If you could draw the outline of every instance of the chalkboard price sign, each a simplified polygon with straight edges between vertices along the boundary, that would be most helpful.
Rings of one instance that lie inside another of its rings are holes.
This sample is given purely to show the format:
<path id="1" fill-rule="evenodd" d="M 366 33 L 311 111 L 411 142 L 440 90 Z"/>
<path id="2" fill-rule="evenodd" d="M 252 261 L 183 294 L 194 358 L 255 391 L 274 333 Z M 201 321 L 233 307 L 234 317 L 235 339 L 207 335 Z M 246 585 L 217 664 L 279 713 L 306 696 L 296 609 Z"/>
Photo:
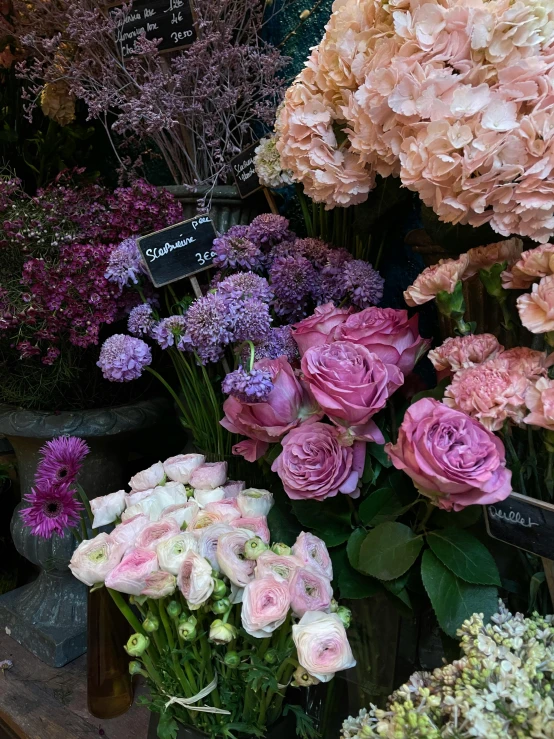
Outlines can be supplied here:
<path id="1" fill-rule="evenodd" d="M 161 39 L 157 49 L 161 51 L 171 51 L 183 48 L 193 43 L 197 37 L 191 0 L 134 0 L 132 6 L 126 14 L 118 20 L 118 26 L 116 32 L 116 41 L 121 50 L 123 57 L 127 57 L 135 53 L 135 44 L 138 37 L 144 34 L 148 40 Z M 111 9 L 110 13 L 115 16 L 118 11 Z"/>
<path id="2" fill-rule="evenodd" d="M 554 505 L 530 498 L 513 492 L 506 500 L 491 505 L 485 506 L 487 530 L 490 536 L 547 559 L 554 560 Z"/>
<path id="3" fill-rule="evenodd" d="M 254 164 L 255 150 L 259 142 L 255 142 L 236 157 L 232 159 L 230 163 L 232 168 L 234 178 L 240 195 L 243 199 L 261 189 L 261 185 L 255 170 Z"/>
<path id="4" fill-rule="evenodd" d="M 213 243 L 216 233 L 212 222 L 207 215 L 199 215 L 194 218 L 174 225 L 154 233 L 139 238 L 137 242 L 149 274 L 155 287 L 159 287 L 196 274 L 210 267 L 215 255 L 212 249 Z"/>

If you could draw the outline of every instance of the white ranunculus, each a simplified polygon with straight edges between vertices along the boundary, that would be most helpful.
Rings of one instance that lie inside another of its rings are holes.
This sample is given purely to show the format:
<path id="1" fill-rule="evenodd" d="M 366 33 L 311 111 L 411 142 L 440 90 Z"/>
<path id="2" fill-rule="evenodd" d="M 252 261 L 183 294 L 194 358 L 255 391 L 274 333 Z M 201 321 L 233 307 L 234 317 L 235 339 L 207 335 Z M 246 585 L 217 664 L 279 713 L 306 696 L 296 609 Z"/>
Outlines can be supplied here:
<path id="1" fill-rule="evenodd" d="M 178 575 L 178 586 L 185 598 L 190 609 L 195 610 L 199 609 L 210 597 L 214 588 L 214 581 L 212 575 L 212 568 L 209 562 L 194 551 L 189 550 L 181 564 Z"/>
<path id="2" fill-rule="evenodd" d="M 183 454 L 168 458 L 163 464 L 166 475 L 171 480 L 186 484 L 190 483 L 190 478 L 195 469 L 205 462 L 205 456 L 201 454 L 192 453 L 190 454 Z"/>
<path id="3" fill-rule="evenodd" d="M 240 492 L 235 500 L 243 517 L 247 518 L 254 517 L 267 516 L 272 508 L 274 502 L 272 493 L 264 489 L 249 488 Z"/>
<path id="4" fill-rule="evenodd" d="M 125 545 L 114 540 L 107 533 L 100 533 L 94 539 L 82 541 L 74 552 L 69 563 L 69 567 L 74 576 L 88 586 L 104 582 L 109 573 L 119 564 L 125 553 Z"/>
<path id="5" fill-rule="evenodd" d="M 149 518 L 143 514 L 132 516 L 118 524 L 110 534 L 112 540 L 119 544 L 124 545 L 126 553 L 135 547 L 136 540 L 141 532 L 151 523 Z"/>
<path id="6" fill-rule="evenodd" d="M 180 528 L 186 527 L 199 511 L 199 507 L 195 500 L 191 499 L 186 503 L 173 505 L 163 509 L 161 516 L 161 518 L 173 518 L 178 524 Z"/>
<path id="7" fill-rule="evenodd" d="M 95 498 L 90 501 L 91 509 L 94 516 L 92 527 L 93 529 L 105 525 L 112 523 L 122 514 L 126 506 L 126 494 L 124 489 L 113 493 Z"/>
<path id="8" fill-rule="evenodd" d="M 209 503 L 218 502 L 224 499 L 225 492 L 222 486 L 211 490 L 207 490 L 195 489 L 193 497 L 201 508 L 204 508 Z"/>
<path id="9" fill-rule="evenodd" d="M 227 479 L 227 462 L 215 462 L 213 463 L 205 463 L 196 468 L 192 474 L 190 480 L 190 485 L 196 489 L 211 490 L 223 486 Z"/>
<path id="10" fill-rule="evenodd" d="M 159 485 L 163 484 L 165 481 L 165 474 L 163 465 L 160 461 L 150 467 L 138 473 L 131 478 L 129 485 L 134 493 L 135 492 L 146 490 L 150 488 L 154 488 Z"/>
<path id="11" fill-rule="evenodd" d="M 292 625 L 292 633 L 298 656 L 299 663 L 308 673 L 322 682 L 328 682 L 333 678 L 336 672 L 350 668 L 356 665 L 347 637 L 345 628 L 340 618 L 334 613 L 326 613 L 315 611 L 308 611 L 302 617 L 298 624 Z"/>
<path id="12" fill-rule="evenodd" d="M 126 495 L 126 507 L 130 507 L 135 505 L 141 502 L 150 496 L 153 492 L 155 488 L 151 488 L 142 491 L 132 492 Z"/>
<path id="13" fill-rule="evenodd" d="M 157 547 L 158 562 L 161 569 L 174 575 L 178 575 L 182 563 L 188 551 L 198 552 L 198 542 L 196 537 L 192 533 L 182 532 L 174 536 L 161 542 Z"/>
<path id="14" fill-rule="evenodd" d="M 265 638 L 284 623 L 290 607 L 290 599 L 288 583 L 276 580 L 273 576 L 269 576 L 249 582 L 244 589 L 241 615 L 243 627 L 248 634 L 256 638 Z"/>

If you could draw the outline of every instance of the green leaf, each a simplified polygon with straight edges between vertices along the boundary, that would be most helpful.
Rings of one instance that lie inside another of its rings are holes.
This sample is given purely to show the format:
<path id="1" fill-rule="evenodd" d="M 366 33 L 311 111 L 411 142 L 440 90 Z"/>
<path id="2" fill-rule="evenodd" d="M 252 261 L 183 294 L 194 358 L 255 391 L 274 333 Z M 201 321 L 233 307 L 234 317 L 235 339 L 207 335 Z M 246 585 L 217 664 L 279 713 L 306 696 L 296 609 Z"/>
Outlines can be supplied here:
<path id="1" fill-rule="evenodd" d="M 393 580 L 406 572 L 416 560 L 423 545 L 422 536 L 416 536 L 408 526 L 397 522 L 385 522 L 376 527 L 367 535 L 360 548 L 359 563 L 359 569 L 365 573 L 383 580 Z"/>
<path id="2" fill-rule="evenodd" d="M 270 467 L 278 456 L 282 453 L 282 448 L 281 444 L 274 444 L 270 446 L 270 447 L 267 453 L 265 454 L 264 459 L 266 460 Z"/>
<path id="3" fill-rule="evenodd" d="M 494 559 L 486 547 L 475 537 L 463 529 L 453 527 L 432 532 L 428 534 L 427 541 L 433 552 L 456 576 L 470 583 L 485 585 L 501 585 L 500 577 Z"/>
<path id="4" fill-rule="evenodd" d="M 498 596 L 496 587 L 470 584 L 458 578 L 428 549 L 423 554 L 421 569 L 422 579 L 441 628 L 450 636 L 455 638 L 457 630 L 465 620 L 475 613 L 483 613 L 486 621 L 498 609 Z"/>
<path id="5" fill-rule="evenodd" d="M 405 506 L 397 496 L 392 488 L 386 487 L 375 491 L 360 505 L 359 512 L 360 519 L 364 524 L 375 526 L 386 521 L 393 520 L 406 511 L 410 506 Z"/>
<path id="6" fill-rule="evenodd" d="M 339 545 L 347 541 L 352 530 L 351 523 L 351 510 L 346 496 L 341 495 L 324 501 L 293 501 L 292 509 L 302 526 L 312 530 L 330 547 Z"/>
<path id="7" fill-rule="evenodd" d="M 367 452 L 377 460 L 383 467 L 388 468 L 392 466 L 392 463 L 389 457 L 385 452 L 384 445 L 373 442 L 367 442 Z"/>
<path id="8" fill-rule="evenodd" d="M 412 397 L 411 404 L 413 404 L 418 401 L 424 398 L 432 398 L 436 400 L 442 400 L 446 387 L 451 383 L 452 377 L 446 377 L 432 389 L 428 390 L 421 391 L 417 393 Z"/>
<path id="9" fill-rule="evenodd" d="M 364 575 L 354 569 L 351 565 L 348 558 L 346 547 L 340 547 L 330 552 L 333 565 L 333 580 L 335 587 L 339 590 L 341 598 L 350 599 L 361 599 L 370 597 L 376 594 L 380 589 L 380 584 L 374 579 Z"/>
<path id="10" fill-rule="evenodd" d="M 349 538 L 346 546 L 346 550 L 349 562 L 353 568 L 358 568 L 359 554 L 362 543 L 365 538 L 367 533 L 365 529 L 360 527 L 353 531 Z"/>
<path id="11" fill-rule="evenodd" d="M 471 505 L 458 512 L 448 511 L 437 509 L 430 520 L 430 523 L 441 528 L 453 527 L 464 528 L 471 526 L 477 522 L 482 516 L 482 507 L 478 505 Z"/>
<path id="12" fill-rule="evenodd" d="M 288 505 L 281 500 L 280 495 L 275 498 L 275 504 L 270 511 L 267 517 L 267 521 L 271 534 L 271 542 L 282 542 L 290 546 L 292 546 L 301 530 L 301 527 L 296 519 L 292 514 Z"/>
<path id="13" fill-rule="evenodd" d="M 176 721 L 168 711 L 165 711 L 160 714 L 157 730 L 158 739 L 176 739 L 179 727 Z"/>

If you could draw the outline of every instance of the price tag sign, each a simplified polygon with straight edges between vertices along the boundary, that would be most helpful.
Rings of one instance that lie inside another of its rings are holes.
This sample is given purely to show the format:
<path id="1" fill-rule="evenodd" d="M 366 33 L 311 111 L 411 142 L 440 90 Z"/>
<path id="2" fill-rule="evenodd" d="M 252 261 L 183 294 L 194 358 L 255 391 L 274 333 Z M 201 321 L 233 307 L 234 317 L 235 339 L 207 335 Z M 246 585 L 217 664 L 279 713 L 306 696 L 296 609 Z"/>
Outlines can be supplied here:
<path id="1" fill-rule="evenodd" d="M 237 188 L 241 198 L 245 198 L 261 189 L 261 185 L 255 170 L 254 164 L 255 150 L 259 142 L 255 142 L 236 157 L 232 159 L 230 163 Z"/>
<path id="2" fill-rule="evenodd" d="M 530 498 L 517 493 L 513 493 L 503 501 L 485 507 L 485 516 L 487 530 L 490 536 L 549 560 L 554 560 L 554 505 Z"/>
<path id="3" fill-rule="evenodd" d="M 132 6 L 126 14 L 117 20 L 116 41 L 124 58 L 134 54 L 137 37 L 144 35 L 148 40 L 161 39 L 157 50 L 168 52 L 183 48 L 193 43 L 197 38 L 194 15 L 191 0 L 134 0 Z M 118 14 L 116 10 L 110 9 L 112 16 Z"/>
<path id="4" fill-rule="evenodd" d="M 186 277 L 189 278 L 211 266 L 215 253 L 212 249 L 216 233 L 215 229 L 211 220 L 208 215 L 199 215 L 194 218 L 187 220 L 151 234 L 139 238 L 137 242 L 144 261 L 151 279 L 155 287 L 161 287 Z"/>

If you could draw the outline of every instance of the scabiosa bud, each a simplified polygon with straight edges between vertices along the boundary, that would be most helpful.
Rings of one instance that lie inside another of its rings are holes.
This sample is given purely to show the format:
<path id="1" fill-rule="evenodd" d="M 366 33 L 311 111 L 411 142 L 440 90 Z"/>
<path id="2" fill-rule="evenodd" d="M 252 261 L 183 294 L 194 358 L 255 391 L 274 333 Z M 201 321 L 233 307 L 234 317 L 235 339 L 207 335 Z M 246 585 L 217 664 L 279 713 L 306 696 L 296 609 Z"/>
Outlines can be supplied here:
<path id="1" fill-rule="evenodd" d="M 248 272 L 241 272 L 230 275 L 216 285 L 217 292 L 221 295 L 236 300 L 245 300 L 251 298 L 268 303 L 273 299 L 273 293 L 268 282 L 265 278 L 250 271 Z"/>
<path id="2" fill-rule="evenodd" d="M 225 394 L 230 395 L 245 403 L 266 402 L 274 386 L 269 371 L 254 368 L 249 372 L 242 367 L 240 367 L 226 376 L 222 384 L 222 389 Z"/>
<path id="3" fill-rule="evenodd" d="M 209 634 L 209 640 L 219 645 L 227 644 L 235 639 L 237 635 L 237 630 L 233 625 L 226 623 L 220 619 L 217 619 L 211 623 Z"/>
<path id="4" fill-rule="evenodd" d="M 290 257 L 276 257 L 270 269 L 270 283 L 275 295 L 274 308 L 277 315 L 284 315 L 296 320 L 305 315 L 306 300 L 314 293 L 318 292 L 318 276 L 311 262 L 302 256 Z"/>
<path id="5" fill-rule="evenodd" d="M 150 645 L 150 640 L 148 636 L 135 633 L 129 639 L 124 648 L 129 655 L 133 657 L 140 657 Z"/>
<path id="6" fill-rule="evenodd" d="M 134 307 L 129 314 L 127 327 L 130 333 L 137 336 L 149 336 L 155 325 L 155 321 L 152 314 L 152 308 L 147 302 Z"/>
<path id="7" fill-rule="evenodd" d="M 350 294 L 352 303 L 362 309 L 373 305 L 377 305 L 381 300 L 383 295 L 384 279 L 370 264 L 362 260 L 352 260 L 345 264 L 343 272 L 344 285 L 346 289 Z"/>
<path id="8" fill-rule="evenodd" d="M 269 332 L 272 319 L 270 315 L 268 304 L 254 298 L 241 302 L 236 302 L 236 314 L 233 335 L 233 341 L 249 341 L 257 342 L 266 339 Z"/>
<path id="9" fill-rule="evenodd" d="M 229 310 L 229 303 L 220 295 L 209 293 L 193 302 L 186 315 L 186 321 L 188 336 L 192 348 L 196 351 L 203 362 L 216 362 L 221 358 L 224 346 L 233 340 L 234 317 Z"/>
<path id="10" fill-rule="evenodd" d="M 247 559 L 252 560 L 256 560 L 259 556 L 261 554 L 269 548 L 259 537 L 255 537 L 246 542 L 244 549 L 244 555 Z"/>
<path id="11" fill-rule="evenodd" d="M 102 347 L 97 365 L 101 369 L 105 379 L 115 382 L 126 382 L 140 377 L 144 368 L 152 362 L 151 350 L 145 342 L 137 338 L 121 334 L 115 334 L 106 340 Z"/>
<path id="12" fill-rule="evenodd" d="M 271 551 L 278 555 L 283 556 L 287 556 L 291 554 L 291 548 L 287 545 L 283 543 L 278 542 L 271 545 Z"/>
<path id="13" fill-rule="evenodd" d="M 117 284 L 122 288 L 132 283 L 136 284 L 140 275 L 145 273 L 145 269 L 137 243 L 135 239 L 130 238 L 124 240 L 121 244 L 114 249 L 109 256 L 107 268 L 105 274 L 106 279 Z"/>
<path id="14" fill-rule="evenodd" d="M 249 270 L 261 268 L 263 263 L 263 256 L 259 246 L 247 237 L 242 228 L 233 227 L 222 236 L 215 239 L 213 243 L 213 250 L 216 255 L 213 260 L 214 265 L 225 268 L 241 268 Z"/>
<path id="15" fill-rule="evenodd" d="M 159 619 L 153 613 L 148 613 L 148 614 L 142 625 L 145 631 L 149 633 L 153 633 L 159 629 Z"/>
<path id="16" fill-rule="evenodd" d="M 163 350 L 175 345 L 181 352 L 187 348 L 187 343 L 185 338 L 186 330 L 186 318 L 180 315 L 174 315 L 163 319 L 155 325 L 151 332 L 152 338 L 158 342 Z"/>
<path id="17" fill-rule="evenodd" d="M 279 242 L 287 239 L 290 235 L 288 230 L 289 222 L 284 216 L 268 213 L 263 213 L 255 218 L 250 225 L 248 229 L 248 235 L 250 239 L 260 246 L 268 246 L 270 247 Z"/>

